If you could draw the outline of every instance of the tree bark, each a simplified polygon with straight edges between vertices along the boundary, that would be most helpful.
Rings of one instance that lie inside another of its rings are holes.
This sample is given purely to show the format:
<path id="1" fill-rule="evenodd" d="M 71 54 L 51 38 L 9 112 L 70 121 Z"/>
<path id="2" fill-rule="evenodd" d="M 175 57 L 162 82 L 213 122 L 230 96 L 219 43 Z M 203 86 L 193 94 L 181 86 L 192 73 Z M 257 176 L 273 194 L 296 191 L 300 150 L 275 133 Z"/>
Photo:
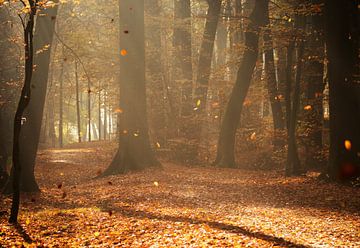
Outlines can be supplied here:
<path id="1" fill-rule="evenodd" d="M 359 22 L 358 7 L 356 1 L 347 1 L 343 2 L 333 1 L 325 1 L 326 38 L 328 65 L 329 87 L 330 127 L 330 140 L 329 163 L 327 173 L 332 180 L 339 180 L 348 181 L 360 176 L 360 158 L 359 156 L 360 148 L 360 86 L 358 82 L 359 78 L 359 55 L 358 51 L 359 45 Z"/>
<path id="2" fill-rule="evenodd" d="M 260 28 L 265 24 L 264 14 L 268 4 L 268 0 L 256 0 L 254 9 L 249 18 L 249 24 L 245 33 L 245 46 L 246 46 L 240 66 L 240 67 L 237 73 L 237 78 L 229 100 L 221 127 L 217 150 L 217 156 L 214 164 L 223 167 L 236 167 L 234 151 L 236 131 L 239 123 L 243 104 L 248 91 L 258 55 L 258 45 Z"/>
<path id="3" fill-rule="evenodd" d="M 144 23 L 144 0 L 119 0 L 120 16 L 120 47 L 122 54 L 120 61 L 121 74 L 120 81 L 120 107 L 123 111 L 120 115 L 120 127 L 119 148 L 112 162 L 102 175 L 103 176 L 128 172 L 126 171 L 139 170 L 153 166 L 159 166 L 160 164 L 156 159 L 150 145 L 148 130 L 146 108 L 145 70 Z"/>

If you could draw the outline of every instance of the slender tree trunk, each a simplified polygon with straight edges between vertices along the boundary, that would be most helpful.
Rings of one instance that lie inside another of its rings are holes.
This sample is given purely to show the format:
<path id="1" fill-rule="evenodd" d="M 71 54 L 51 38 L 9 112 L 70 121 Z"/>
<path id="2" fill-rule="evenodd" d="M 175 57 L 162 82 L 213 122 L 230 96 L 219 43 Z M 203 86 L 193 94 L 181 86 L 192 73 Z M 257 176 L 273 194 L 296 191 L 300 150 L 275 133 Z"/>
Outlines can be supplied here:
<path id="1" fill-rule="evenodd" d="M 90 143 L 92 139 L 91 136 L 92 138 L 91 129 L 92 131 L 91 124 L 91 85 L 89 80 L 88 82 L 87 99 L 88 102 L 87 103 L 88 125 L 87 123 L 88 127 L 88 140 Z"/>
<path id="2" fill-rule="evenodd" d="M 175 74 L 175 77 L 180 79 L 181 85 L 181 116 L 187 117 L 191 115 L 193 110 L 192 101 L 193 79 L 192 54 L 192 45 L 191 36 L 192 32 L 191 9 L 191 0 L 181 0 L 183 1 L 174 0 L 174 26 L 173 43 L 175 50 L 175 67 L 177 71 Z M 183 128 L 185 132 L 187 128 L 188 128 L 186 122 Z"/>
<path id="3" fill-rule="evenodd" d="M 161 165 L 156 160 L 150 145 L 148 130 L 146 108 L 145 71 L 145 55 L 144 18 L 144 0 L 119 0 L 120 16 L 120 48 L 125 56 L 121 56 L 120 65 L 122 75 L 120 78 L 120 107 L 123 111 L 120 115 L 120 125 L 119 129 L 120 133 L 120 141 L 118 150 L 112 162 L 102 176 L 120 173 L 124 173 L 131 170 L 140 170 L 148 167 Z"/>
<path id="4" fill-rule="evenodd" d="M 77 62 L 75 59 L 75 74 L 76 92 L 76 104 L 77 122 L 77 126 L 78 138 L 78 142 L 80 143 L 82 142 L 81 133 L 81 118 L 80 107 L 79 90 L 78 70 Z"/>
<path id="5" fill-rule="evenodd" d="M 101 115 L 101 86 L 99 82 L 98 100 L 98 140 L 101 140 L 102 136 L 101 130 L 102 126 Z"/>
<path id="6" fill-rule="evenodd" d="M 214 46 L 215 39 L 217 30 L 221 8 L 221 0 L 216 0 L 214 1 L 208 1 L 208 9 L 205 26 L 202 42 L 201 44 L 199 61 L 197 71 L 197 77 L 195 102 L 197 107 L 197 111 L 199 114 L 204 113 L 206 106 L 207 94 L 209 83 L 210 76 L 211 72 L 211 63 L 213 54 Z"/>
<path id="7" fill-rule="evenodd" d="M 297 116 L 300 104 L 301 85 L 302 63 L 304 47 L 304 42 L 299 40 L 298 44 L 297 59 L 296 68 L 295 85 L 294 89 L 293 100 L 289 117 L 288 140 L 288 148 L 286 169 L 285 172 L 286 176 L 298 175 L 301 173 L 300 168 L 300 161 L 298 155 L 296 139 L 296 132 Z"/>
<path id="8" fill-rule="evenodd" d="M 214 164 L 218 166 L 227 167 L 236 167 L 234 151 L 236 131 L 239 123 L 243 104 L 248 91 L 258 55 L 258 44 L 260 27 L 264 25 L 265 23 L 264 15 L 268 4 L 268 0 L 256 0 L 254 9 L 249 19 L 250 22 L 245 33 L 245 46 L 246 46 L 240 66 L 237 74 L 237 78 L 228 103 L 224 118 L 222 122 L 218 144 L 217 151 L 217 156 Z"/>
<path id="9" fill-rule="evenodd" d="M 275 147 L 281 147 L 284 143 L 281 136 L 285 128 L 285 121 L 280 99 L 280 94 L 278 88 L 276 77 L 274 57 L 273 42 L 271 33 L 271 29 L 269 17 L 269 10 L 267 7 L 265 16 L 267 28 L 264 31 L 263 37 L 265 50 L 265 65 L 266 81 L 272 112 L 273 117 L 274 135 L 273 143 Z"/>
<path id="10" fill-rule="evenodd" d="M 20 188 L 22 168 L 22 164 L 20 158 L 20 134 L 22 127 L 23 115 L 25 110 L 29 104 L 31 95 L 31 83 L 33 72 L 33 54 L 34 56 L 33 37 L 34 21 L 36 13 L 36 2 L 32 1 L 29 1 L 30 7 L 29 18 L 24 29 L 25 60 L 25 74 L 24 85 L 22 89 L 19 103 L 15 114 L 14 123 L 13 150 L 13 168 L 12 166 L 13 179 L 12 183 L 13 189 L 13 195 L 12 200 L 11 213 L 9 219 L 9 223 L 17 223 L 19 209 L 20 203 Z"/>
<path id="11" fill-rule="evenodd" d="M 107 90 L 106 92 L 107 86 L 104 92 L 104 126 L 103 128 L 104 140 L 107 140 L 108 132 L 108 127 L 107 129 L 108 123 L 108 112 L 107 103 L 108 105 L 107 100 Z"/>
<path id="12" fill-rule="evenodd" d="M 359 69 L 359 54 L 358 50 L 359 46 L 359 20 L 358 7 L 356 1 L 325 1 L 326 38 L 328 61 L 329 91 L 330 123 L 330 139 L 329 164 L 327 173 L 332 180 L 351 180 L 360 176 L 360 159 L 359 155 L 360 149 L 360 100 Z"/>
<path id="13" fill-rule="evenodd" d="M 65 62 L 63 60 L 61 67 L 61 71 L 59 83 L 60 84 L 59 87 L 59 147 L 62 148 L 63 146 L 63 90 L 64 72 L 64 64 Z"/>

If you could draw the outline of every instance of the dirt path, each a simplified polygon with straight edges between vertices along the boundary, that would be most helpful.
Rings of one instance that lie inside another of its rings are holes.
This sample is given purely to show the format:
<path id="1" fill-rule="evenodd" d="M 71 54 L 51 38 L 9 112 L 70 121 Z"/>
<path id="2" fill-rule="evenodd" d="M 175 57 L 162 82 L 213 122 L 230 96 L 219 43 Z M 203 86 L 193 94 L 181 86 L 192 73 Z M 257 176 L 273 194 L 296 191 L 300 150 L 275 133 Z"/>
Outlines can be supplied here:
<path id="1" fill-rule="evenodd" d="M 111 159 L 114 147 L 105 143 L 100 143 L 81 148 L 71 148 L 60 150 L 45 150 L 40 152 L 36 173 L 42 193 L 38 195 L 23 196 L 20 220 L 24 233 L 20 235 L 16 228 L 7 224 L 4 211 L 0 219 L 0 247 L 22 246 L 24 238 L 31 238 L 34 244 L 58 247 L 191 247 L 360 247 L 360 190 L 338 185 L 318 182 L 314 174 L 304 177 L 285 179 L 280 172 L 266 172 L 210 168 L 192 168 L 165 163 L 163 170 L 153 170 L 92 180 L 96 175 L 106 168 Z M 0 196 L 1 204 L 0 211 L 8 210 L 9 199 Z"/>

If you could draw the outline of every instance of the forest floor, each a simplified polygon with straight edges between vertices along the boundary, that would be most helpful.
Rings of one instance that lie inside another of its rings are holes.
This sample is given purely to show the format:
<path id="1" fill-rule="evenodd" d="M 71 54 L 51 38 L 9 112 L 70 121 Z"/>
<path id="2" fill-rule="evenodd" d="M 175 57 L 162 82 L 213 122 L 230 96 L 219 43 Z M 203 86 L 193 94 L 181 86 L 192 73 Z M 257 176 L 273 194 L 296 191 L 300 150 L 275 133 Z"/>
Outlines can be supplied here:
<path id="1" fill-rule="evenodd" d="M 114 146 L 106 143 L 95 143 L 77 147 L 43 150 L 39 152 L 36 174 L 42 194 L 23 195 L 19 220 L 20 226 L 11 226 L 7 222 L 10 199 L 0 195 L 0 247 L 35 247 L 39 246 L 50 247 L 360 247 L 360 189 L 318 181 L 316 173 L 310 173 L 306 176 L 285 178 L 281 171 L 255 171 L 236 169 L 224 169 L 209 167 L 187 167 L 164 162 L 163 169 L 153 170 L 108 177 L 100 179 L 92 179 L 107 167 L 114 152 Z"/>

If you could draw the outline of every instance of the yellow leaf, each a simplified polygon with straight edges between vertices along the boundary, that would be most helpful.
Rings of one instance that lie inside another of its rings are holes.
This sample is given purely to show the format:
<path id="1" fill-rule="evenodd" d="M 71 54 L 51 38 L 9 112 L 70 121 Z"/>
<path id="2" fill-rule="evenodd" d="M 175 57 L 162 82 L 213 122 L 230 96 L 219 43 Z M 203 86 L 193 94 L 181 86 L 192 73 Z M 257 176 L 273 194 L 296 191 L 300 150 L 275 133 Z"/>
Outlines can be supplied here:
<path id="1" fill-rule="evenodd" d="M 123 110 L 121 108 L 117 108 L 113 111 L 116 113 L 121 113 L 119 114 L 123 113 Z"/>
<path id="2" fill-rule="evenodd" d="M 159 185 L 159 183 L 155 181 L 154 184 L 157 188 Z"/>
<path id="3" fill-rule="evenodd" d="M 99 232 L 95 232 L 94 235 L 95 237 L 99 237 L 100 233 Z"/>
<path id="4" fill-rule="evenodd" d="M 29 225 L 30 223 L 30 219 L 26 219 L 25 223 L 27 224 L 25 225 Z"/>
<path id="5" fill-rule="evenodd" d="M 304 108 L 304 110 L 311 110 L 312 108 L 312 106 L 310 105 L 306 105 Z"/>
<path id="6" fill-rule="evenodd" d="M 352 147 L 351 141 L 350 140 L 346 140 L 344 141 L 344 145 L 346 149 L 346 150 L 350 151 Z"/>
<path id="7" fill-rule="evenodd" d="M 200 98 L 199 100 L 197 100 L 196 106 L 200 106 L 201 102 Z"/>
<path id="8" fill-rule="evenodd" d="M 122 49 L 120 52 L 120 53 L 122 56 L 126 56 L 127 54 L 127 50 L 126 49 Z"/>
<path id="9" fill-rule="evenodd" d="M 156 142 L 156 145 L 159 149 L 161 146 L 159 142 Z"/>

